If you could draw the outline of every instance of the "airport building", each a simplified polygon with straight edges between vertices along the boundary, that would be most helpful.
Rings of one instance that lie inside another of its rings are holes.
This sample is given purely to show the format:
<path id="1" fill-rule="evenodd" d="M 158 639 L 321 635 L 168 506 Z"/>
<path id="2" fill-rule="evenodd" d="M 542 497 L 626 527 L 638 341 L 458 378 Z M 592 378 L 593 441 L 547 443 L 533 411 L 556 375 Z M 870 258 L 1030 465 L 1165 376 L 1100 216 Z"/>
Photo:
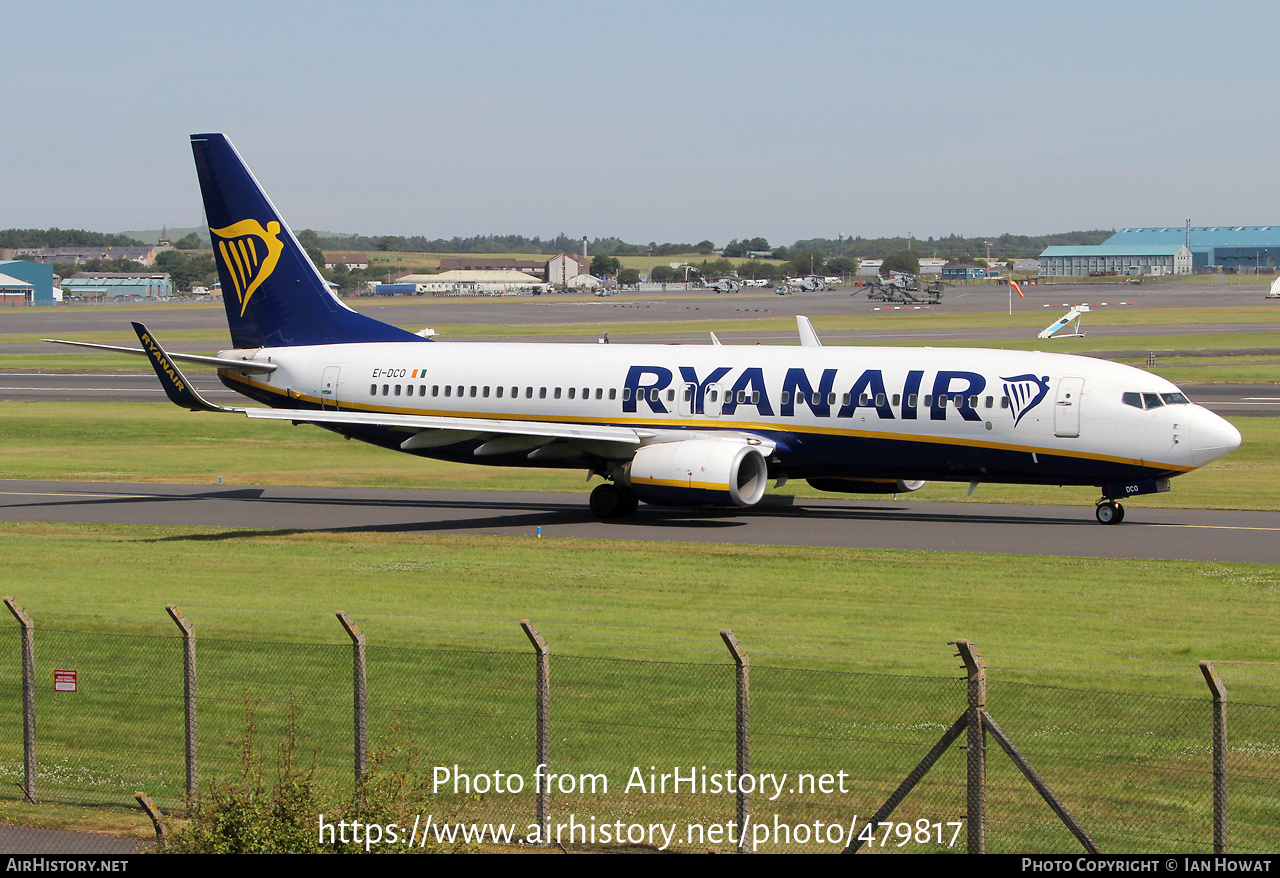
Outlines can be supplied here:
<path id="1" fill-rule="evenodd" d="M 511 270 L 451 270 L 437 274 L 403 275 L 393 284 L 382 284 L 375 286 L 374 293 L 381 295 L 414 294 L 449 295 L 492 295 L 507 292 L 534 291 L 542 292 L 550 289 L 539 277 Z"/>
<path id="2" fill-rule="evenodd" d="M 1193 271 L 1192 253 L 1184 244 L 1108 243 L 1086 246 L 1055 246 L 1047 248 L 1040 256 L 1040 275 L 1050 277 L 1078 277 L 1120 275 L 1154 275 L 1189 274 Z"/>
<path id="3" fill-rule="evenodd" d="M 1280 226 L 1221 226 L 1201 227 L 1176 226 L 1172 227 L 1154 227 L 1122 228 L 1102 245 L 1123 247 L 1184 245 L 1191 251 L 1193 272 L 1214 271 L 1252 273 L 1256 271 L 1275 272 L 1280 261 Z"/>
<path id="4" fill-rule="evenodd" d="M 54 276 L 52 266 L 25 260 L 0 262 L 0 297 L 5 305 L 55 305 Z"/>
<path id="5" fill-rule="evenodd" d="M 145 298 L 171 297 L 173 293 L 172 281 L 167 273 L 101 273 L 80 272 L 63 281 L 62 286 L 65 295 L 93 299 L 128 297 Z"/>

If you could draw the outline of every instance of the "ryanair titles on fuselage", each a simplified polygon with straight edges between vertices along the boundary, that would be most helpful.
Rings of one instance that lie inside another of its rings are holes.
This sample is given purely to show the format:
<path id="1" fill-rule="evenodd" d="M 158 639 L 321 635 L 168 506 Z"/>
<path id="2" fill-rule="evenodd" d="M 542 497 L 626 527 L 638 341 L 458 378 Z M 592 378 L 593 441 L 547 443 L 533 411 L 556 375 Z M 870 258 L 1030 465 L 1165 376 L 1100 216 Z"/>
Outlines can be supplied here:
<path id="1" fill-rule="evenodd" d="M 824 369 L 816 380 L 802 368 L 787 368 L 774 408 L 762 367 L 746 367 L 735 373 L 734 367 L 718 367 L 701 376 L 693 366 L 680 366 L 675 370 L 659 365 L 631 365 L 624 384 L 623 413 L 638 413 L 643 405 L 654 414 L 670 414 L 663 390 L 692 388 L 692 414 L 705 414 L 710 388 L 721 389 L 713 403 L 722 415 L 733 416 L 741 406 L 755 409 L 760 417 L 795 417 L 797 406 L 802 406 L 817 418 L 852 418 L 858 409 L 873 410 L 881 420 L 913 420 L 927 416 L 931 420 L 946 420 L 948 407 L 970 422 L 983 420 L 976 408 L 989 383 L 981 373 L 964 370 L 938 370 L 926 382 L 927 370 L 909 370 L 901 387 L 887 385 L 882 369 L 864 369 L 854 381 L 840 380 L 840 369 Z M 1017 422 L 1047 396 L 1050 376 L 1029 374 L 1001 377 L 1001 393 Z"/>

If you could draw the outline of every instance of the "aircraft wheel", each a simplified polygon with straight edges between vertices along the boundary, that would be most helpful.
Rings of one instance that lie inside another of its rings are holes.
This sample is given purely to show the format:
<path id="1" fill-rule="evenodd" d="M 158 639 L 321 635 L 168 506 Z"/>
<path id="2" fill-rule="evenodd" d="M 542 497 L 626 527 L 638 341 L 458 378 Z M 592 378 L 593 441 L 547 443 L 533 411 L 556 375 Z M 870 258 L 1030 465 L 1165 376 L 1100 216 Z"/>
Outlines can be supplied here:
<path id="1" fill-rule="evenodd" d="M 610 484 L 603 484 L 596 487 L 592 492 L 589 499 L 590 510 L 594 516 L 600 519 L 610 518 L 618 515 L 620 510 L 623 506 L 624 499 L 619 490 Z"/>
<path id="2" fill-rule="evenodd" d="M 1097 505 L 1095 509 L 1095 517 L 1099 523 L 1108 525 L 1120 523 L 1123 519 L 1123 507 L 1119 504 L 1112 501 L 1108 501 Z"/>
<path id="3" fill-rule="evenodd" d="M 629 491 L 620 489 L 619 492 L 622 498 L 622 502 L 618 514 L 619 518 L 633 515 L 637 511 L 640 502 L 638 497 L 633 493 Z"/>

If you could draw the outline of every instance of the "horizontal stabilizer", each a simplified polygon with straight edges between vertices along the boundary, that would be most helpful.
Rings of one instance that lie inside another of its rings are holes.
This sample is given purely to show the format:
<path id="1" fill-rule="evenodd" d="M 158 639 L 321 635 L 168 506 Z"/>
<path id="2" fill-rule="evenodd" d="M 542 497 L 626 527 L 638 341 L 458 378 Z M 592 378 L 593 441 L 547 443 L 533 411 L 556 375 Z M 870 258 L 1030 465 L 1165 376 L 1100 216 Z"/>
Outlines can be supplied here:
<path id="1" fill-rule="evenodd" d="M 221 357 L 191 354 L 169 353 L 168 356 L 171 360 L 230 369 L 252 374 L 267 374 L 273 372 L 278 368 L 275 364 Z M 150 356 L 150 351 L 121 346 L 45 338 L 40 341 L 137 355 Z"/>

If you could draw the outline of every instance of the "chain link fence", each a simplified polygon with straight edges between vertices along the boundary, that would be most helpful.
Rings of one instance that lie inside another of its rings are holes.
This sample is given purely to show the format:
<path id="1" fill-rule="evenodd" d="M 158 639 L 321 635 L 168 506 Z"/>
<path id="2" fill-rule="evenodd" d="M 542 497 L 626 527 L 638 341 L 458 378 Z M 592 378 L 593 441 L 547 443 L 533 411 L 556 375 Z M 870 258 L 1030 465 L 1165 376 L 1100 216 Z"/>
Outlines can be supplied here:
<path id="1" fill-rule="evenodd" d="M 185 809 L 188 789 L 238 778 L 247 751 L 259 752 L 269 765 L 289 740 L 296 760 L 334 789 L 352 790 L 358 775 L 381 748 L 413 743 L 419 772 L 434 788 L 443 812 L 463 814 L 473 824 L 506 824 L 520 840 L 541 826 L 537 841 L 578 848 L 837 852 L 855 844 L 862 853 L 967 849 L 976 843 L 993 853 L 1072 853 L 1083 844 L 991 735 L 1002 732 L 1098 848 L 1108 853 L 1215 852 L 1215 815 L 1230 854 L 1280 850 L 1280 707 L 1226 701 L 1226 746 L 1218 779 L 1227 805 L 1215 804 L 1214 704 L 1209 693 L 1192 698 L 1000 681 L 998 667 L 981 691 L 964 678 L 754 666 L 744 643 L 740 670 L 731 654 L 717 664 L 558 655 L 550 643 L 548 692 L 539 695 L 535 652 L 491 651 L 195 639 L 195 753 L 186 754 L 183 638 L 31 628 L 35 659 L 25 672 L 22 628 L 12 629 L 0 659 L 0 765 L 9 793 L 46 802 L 133 807 L 135 791 L 145 791 L 166 812 Z M 982 715 L 985 765 L 976 775 L 962 728 Z M 917 781 L 893 809 L 872 820 L 909 777 Z M 969 833 L 976 813 L 985 841 Z M 937 761 L 920 771 L 932 749 Z"/>

